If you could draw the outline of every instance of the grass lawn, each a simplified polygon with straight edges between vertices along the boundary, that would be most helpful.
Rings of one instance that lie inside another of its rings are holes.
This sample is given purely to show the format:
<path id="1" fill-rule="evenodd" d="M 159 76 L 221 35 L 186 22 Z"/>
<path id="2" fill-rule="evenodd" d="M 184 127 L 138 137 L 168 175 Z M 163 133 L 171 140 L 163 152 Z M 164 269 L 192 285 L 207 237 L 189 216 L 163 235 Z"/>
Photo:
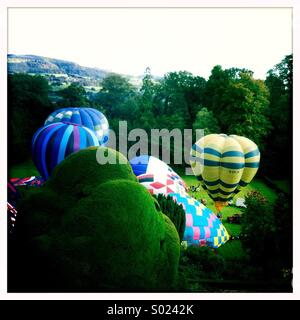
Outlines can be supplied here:
<path id="1" fill-rule="evenodd" d="M 238 236 L 240 234 L 241 230 L 241 226 L 238 224 L 231 223 L 225 222 L 227 221 L 223 219 L 223 221 L 222 222 L 225 227 L 230 235 L 234 236 Z"/>
<path id="2" fill-rule="evenodd" d="M 237 198 L 244 198 L 251 190 L 256 190 L 260 192 L 272 203 L 274 203 L 276 199 L 276 192 L 267 186 L 262 180 L 258 179 L 254 179 L 252 182 L 233 198 L 234 203 Z M 203 198 L 207 200 L 207 207 L 211 209 L 212 211 L 216 212 L 214 205 L 214 201 L 209 197 L 206 191 L 201 188 L 200 192 L 190 193 L 190 195 L 199 200 Z M 225 219 L 230 215 L 240 212 L 239 208 L 228 206 L 222 209 L 222 214 Z M 182 177 L 188 186 L 192 185 L 197 186 L 199 183 L 195 176 L 182 175 Z"/>
<path id="3" fill-rule="evenodd" d="M 25 162 L 11 167 L 8 171 L 8 178 L 23 178 L 31 176 L 40 176 L 40 175 L 35 166 L 32 160 L 29 160 Z"/>

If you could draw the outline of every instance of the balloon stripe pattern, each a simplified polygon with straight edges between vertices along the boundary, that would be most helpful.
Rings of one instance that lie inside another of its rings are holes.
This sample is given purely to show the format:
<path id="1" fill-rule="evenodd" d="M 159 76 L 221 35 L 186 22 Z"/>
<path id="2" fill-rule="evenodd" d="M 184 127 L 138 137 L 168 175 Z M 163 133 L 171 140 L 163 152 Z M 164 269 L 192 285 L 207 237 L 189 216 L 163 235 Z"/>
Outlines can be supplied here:
<path id="1" fill-rule="evenodd" d="M 29 177 L 21 178 L 10 178 L 10 183 L 14 186 L 30 186 L 39 187 L 43 185 L 44 181 L 45 180 L 41 177 L 33 176 Z"/>
<path id="2" fill-rule="evenodd" d="M 190 162 L 194 173 L 201 185 L 208 193 L 214 201 L 219 201 L 226 202 L 230 200 L 244 187 L 252 180 L 258 170 L 260 159 L 260 153 L 256 144 L 250 140 L 244 137 L 233 135 L 228 136 L 224 134 L 210 134 L 198 140 L 192 147 Z"/>
<path id="3" fill-rule="evenodd" d="M 155 195 L 162 194 L 167 195 L 170 193 L 175 193 L 186 194 L 186 184 L 176 172 L 165 163 L 155 157 L 147 155 L 142 155 L 129 160 L 134 173 L 141 184 L 145 186 L 150 193 Z"/>
<path id="4" fill-rule="evenodd" d="M 32 158 L 37 168 L 44 180 L 47 180 L 55 167 L 59 163 L 72 153 L 91 146 L 99 146 L 99 142 L 94 132 L 86 127 L 64 123 L 57 122 L 41 127 L 34 135 L 32 141 Z"/>
<path id="5" fill-rule="evenodd" d="M 107 144 L 109 137 L 109 125 L 106 117 L 99 111 L 95 109 L 91 108 L 86 108 L 82 107 L 80 108 L 65 108 L 59 109 L 50 114 L 46 120 L 45 125 L 53 123 L 62 122 L 74 124 L 84 126 L 88 128 L 94 132 L 99 142 L 99 144 L 104 146 Z"/>
<path id="6" fill-rule="evenodd" d="M 219 247 L 229 240 L 229 235 L 225 227 L 213 212 L 195 199 L 187 195 L 183 196 L 175 193 L 168 194 L 171 196 L 176 203 L 183 206 L 186 213 L 186 225 L 183 240 L 187 242 L 187 245 L 202 246 L 208 246 L 213 248 L 217 248 Z"/>

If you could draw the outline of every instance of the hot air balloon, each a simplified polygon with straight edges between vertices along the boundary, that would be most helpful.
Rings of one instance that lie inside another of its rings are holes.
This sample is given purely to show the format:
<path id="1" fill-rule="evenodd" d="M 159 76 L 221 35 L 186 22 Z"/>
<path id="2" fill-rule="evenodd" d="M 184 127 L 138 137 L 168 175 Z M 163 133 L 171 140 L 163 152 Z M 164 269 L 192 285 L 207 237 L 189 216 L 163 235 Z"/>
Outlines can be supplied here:
<path id="1" fill-rule="evenodd" d="M 213 248 L 217 248 L 223 244 L 229 239 L 229 235 L 225 227 L 213 212 L 201 203 L 195 199 L 187 195 L 182 196 L 181 194 L 172 193 L 168 195 L 171 196 L 176 203 L 183 206 L 186 214 L 186 225 L 183 237 L 183 241 L 187 241 L 187 245 L 208 246 Z"/>
<path id="2" fill-rule="evenodd" d="M 36 176 L 29 176 L 31 177 L 19 178 L 11 178 L 10 181 L 14 186 L 22 186 L 39 187 L 43 185 L 44 181 L 42 177 Z"/>
<path id="3" fill-rule="evenodd" d="M 50 114 L 46 120 L 45 125 L 58 122 L 63 122 L 85 126 L 94 132 L 98 140 L 100 145 L 104 146 L 107 144 L 109 137 L 109 125 L 106 117 L 99 111 L 95 109 L 82 107 L 74 108 L 68 107 L 70 108 L 65 108 L 59 109 Z"/>
<path id="4" fill-rule="evenodd" d="M 134 158 L 130 160 L 133 171 L 137 177 L 140 183 L 144 185 L 148 189 L 150 193 L 155 195 L 162 194 L 167 195 L 170 193 L 186 194 L 186 187 L 185 183 L 174 170 L 165 163 L 155 157 L 147 155 L 143 155 Z"/>
<path id="5" fill-rule="evenodd" d="M 198 140 L 192 147 L 190 163 L 194 174 L 200 182 L 202 186 L 208 193 L 211 198 L 215 201 L 215 205 L 218 212 L 244 187 L 251 182 L 259 167 L 260 155 L 259 149 L 255 143 L 247 138 L 235 135 L 215 134 L 210 134 Z"/>
<path id="6" fill-rule="evenodd" d="M 47 180 L 55 167 L 59 163 L 69 155 L 79 150 L 92 146 L 100 146 L 97 138 L 93 131 L 83 126 L 57 122 L 41 127 L 34 135 L 32 141 L 32 157 L 35 164 L 43 179 Z"/>

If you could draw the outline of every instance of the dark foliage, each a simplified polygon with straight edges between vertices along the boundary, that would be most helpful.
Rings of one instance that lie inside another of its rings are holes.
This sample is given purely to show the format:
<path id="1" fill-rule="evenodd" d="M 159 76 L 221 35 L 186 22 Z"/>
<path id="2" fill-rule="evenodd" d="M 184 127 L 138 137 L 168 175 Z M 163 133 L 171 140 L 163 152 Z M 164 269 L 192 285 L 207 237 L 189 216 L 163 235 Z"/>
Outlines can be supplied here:
<path id="1" fill-rule="evenodd" d="M 270 92 L 270 102 L 268 114 L 272 124 L 272 130 L 264 143 L 268 146 L 262 156 L 262 168 L 266 174 L 273 177 L 282 178 L 282 177 L 291 179 L 292 175 L 291 169 L 292 153 L 292 131 L 293 87 L 293 56 L 288 54 L 282 61 L 269 71 L 265 82 Z"/>
<path id="2" fill-rule="evenodd" d="M 292 216 L 289 196 L 282 194 L 279 195 L 273 207 L 258 191 L 252 191 L 246 198 L 246 202 L 247 208 L 244 210 L 242 222 L 242 231 L 243 237 L 241 237 L 242 244 L 250 258 L 252 264 L 262 269 L 262 275 L 264 279 L 283 278 L 287 277 L 286 272 L 291 274 L 292 264 Z"/>
<path id="3" fill-rule="evenodd" d="M 182 241 L 185 229 L 186 220 L 185 216 L 185 212 L 182 206 L 183 205 L 179 205 L 171 198 L 173 197 L 167 196 L 167 197 L 162 194 L 157 195 L 159 196 L 155 196 L 158 202 L 163 213 L 168 216 L 175 226 L 179 235 L 180 241 Z"/>
<path id="4" fill-rule="evenodd" d="M 63 99 L 59 100 L 58 105 L 61 107 L 76 107 L 89 106 L 89 102 L 86 96 L 86 93 L 84 88 L 78 84 L 74 83 L 72 83 L 66 88 L 59 91 L 59 95 Z"/>
<path id="5" fill-rule="evenodd" d="M 53 107 L 48 98 L 48 93 L 49 89 L 48 82 L 41 76 L 32 76 L 25 74 L 15 74 L 8 77 L 8 155 L 9 165 L 22 162 L 30 158 L 31 142 L 33 135 L 38 128 L 42 126 L 49 113 L 53 111 Z"/>

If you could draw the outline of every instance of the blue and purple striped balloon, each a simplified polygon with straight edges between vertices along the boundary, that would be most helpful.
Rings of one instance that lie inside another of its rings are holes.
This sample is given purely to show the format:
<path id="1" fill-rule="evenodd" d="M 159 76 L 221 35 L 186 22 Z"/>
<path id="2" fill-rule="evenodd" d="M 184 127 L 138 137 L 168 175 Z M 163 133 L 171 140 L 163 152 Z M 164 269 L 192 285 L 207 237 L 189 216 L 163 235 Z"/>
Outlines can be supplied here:
<path id="1" fill-rule="evenodd" d="M 98 140 L 100 145 L 104 146 L 107 144 L 109 137 L 109 126 L 107 118 L 98 110 L 93 108 L 79 107 L 69 107 L 56 110 L 49 115 L 45 122 L 45 126 L 52 123 L 62 122 L 80 125 L 84 126 L 88 128 L 94 132 Z"/>
<path id="2" fill-rule="evenodd" d="M 34 135 L 32 141 L 32 158 L 38 170 L 44 179 L 47 180 L 56 166 L 69 155 L 87 147 L 94 146 L 99 146 L 99 142 L 93 131 L 86 127 L 69 123 L 57 122 L 39 128 Z"/>

